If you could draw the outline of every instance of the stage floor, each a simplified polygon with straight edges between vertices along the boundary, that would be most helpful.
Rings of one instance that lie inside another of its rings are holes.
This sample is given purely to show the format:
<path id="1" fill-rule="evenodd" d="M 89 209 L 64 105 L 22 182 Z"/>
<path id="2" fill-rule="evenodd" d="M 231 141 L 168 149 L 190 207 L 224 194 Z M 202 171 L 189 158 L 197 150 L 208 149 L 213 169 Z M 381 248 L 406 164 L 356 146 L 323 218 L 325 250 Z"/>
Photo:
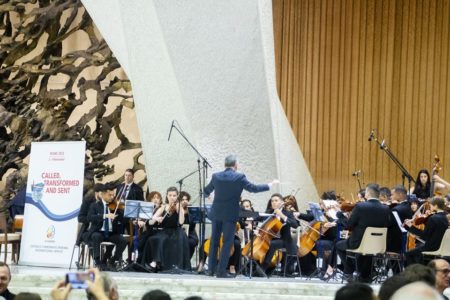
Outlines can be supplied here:
<path id="1" fill-rule="evenodd" d="M 118 283 L 120 299 L 140 299 L 145 292 L 154 289 L 160 289 L 169 293 L 173 299 L 184 299 L 189 296 L 200 296 L 204 299 L 256 299 L 260 300 L 277 299 L 304 299 L 329 300 L 334 299 L 334 293 L 341 286 L 340 281 L 327 283 L 316 279 L 272 277 L 268 278 L 238 276 L 233 279 L 219 279 L 203 275 L 191 274 L 170 274 L 126 272 L 108 272 Z M 10 286 L 10 290 L 15 293 L 22 292 L 32 292 L 39 293 L 43 299 L 49 299 L 50 292 L 55 283 L 64 279 L 65 275 L 70 270 L 61 268 L 51 268 L 11 265 L 12 279 Z M 84 291 L 72 291 L 70 299 L 85 299 Z M 73 268 L 70 272 L 77 272 Z"/>

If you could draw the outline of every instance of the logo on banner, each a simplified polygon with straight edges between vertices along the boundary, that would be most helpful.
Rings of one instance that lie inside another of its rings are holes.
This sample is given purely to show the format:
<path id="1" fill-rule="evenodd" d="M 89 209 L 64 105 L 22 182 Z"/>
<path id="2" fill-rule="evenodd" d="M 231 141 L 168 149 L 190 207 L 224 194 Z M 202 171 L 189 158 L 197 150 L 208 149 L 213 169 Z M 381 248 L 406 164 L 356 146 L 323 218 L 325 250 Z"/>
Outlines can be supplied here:
<path id="1" fill-rule="evenodd" d="M 46 236 L 47 236 L 48 239 L 53 239 L 55 235 L 55 226 L 52 225 L 48 227 Z"/>
<path id="2" fill-rule="evenodd" d="M 44 183 L 40 183 L 34 184 L 34 181 L 31 187 L 32 193 L 32 197 L 34 201 L 40 201 L 42 200 L 44 185 L 45 187 Z"/>

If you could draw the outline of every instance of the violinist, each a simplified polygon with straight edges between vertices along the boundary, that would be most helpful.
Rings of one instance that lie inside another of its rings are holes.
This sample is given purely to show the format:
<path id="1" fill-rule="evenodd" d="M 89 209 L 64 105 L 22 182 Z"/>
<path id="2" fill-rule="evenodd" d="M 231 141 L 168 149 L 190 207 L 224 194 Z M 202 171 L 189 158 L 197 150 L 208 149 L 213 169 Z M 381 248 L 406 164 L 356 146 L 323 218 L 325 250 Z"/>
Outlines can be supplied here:
<path id="1" fill-rule="evenodd" d="M 139 235 L 138 242 L 138 260 L 137 258 L 138 263 L 142 263 L 143 254 L 144 252 L 144 248 L 149 237 L 157 231 L 152 226 L 156 223 L 151 219 L 149 220 L 137 220 L 138 226 L 143 232 Z M 152 202 L 154 205 L 154 209 L 155 213 L 161 206 L 162 204 L 162 198 L 161 194 L 157 191 L 151 191 L 147 196 L 146 202 Z"/>
<path id="2" fill-rule="evenodd" d="M 412 219 L 413 213 L 410 204 L 407 199 L 407 189 L 402 185 L 398 185 L 393 188 L 392 193 L 392 202 L 397 204 L 392 208 L 391 220 L 388 228 L 387 239 L 387 251 L 391 252 L 400 253 L 402 250 L 402 243 L 405 239 L 402 237 L 402 233 L 400 228 L 393 214 L 395 212 L 399 217 L 401 224 L 407 219 Z"/>
<path id="3" fill-rule="evenodd" d="M 120 184 L 116 189 L 117 193 L 116 196 L 116 200 L 120 203 L 123 208 L 126 200 L 144 200 L 144 194 L 142 188 L 134 182 L 134 170 L 129 168 L 125 170 L 124 175 L 124 183 Z M 132 228 L 131 220 L 128 218 L 124 218 L 123 223 L 123 228 L 119 230 L 123 233 L 127 233 L 132 235 L 131 226 Z M 131 262 L 132 253 L 133 247 L 130 239 L 128 250 L 128 256 L 127 261 Z"/>
<path id="4" fill-rule="evenodd" d="M 433 214 L 426 220 L 424 231 L 413 227 L 413 220 L 410 219 L 405 221 L 405 229 L 406 229 L 424 240 L 424 244 L 419 246 L 412 250 L 407 252 L 406 253 L 407 264 L 420 263 L 422 262 L 422 252 L 427 251 L 434 251 L 439 248 L 444 234 L 448 227 L 448 222 L 446 214 L 444 211 L 445 207 L 445 202 L 443 198 L 437 197 L 433 197 L 430 202 L 430 207 Z"/>
<path id="5" fill-rule="evenodd" d="M 191 198 L 190 194 L 184 191 L 181 191 L 179 197 L 180 201 L 185 213 L 185 224 L 189 224 L 188 233 L 188 240 L 190 252 L 189 258 L 192 259 L 194 253 L 199 241 L 199 239 L 195 229 L 196 225 L 191 219 L 190 221 L 188 207 Z"/>
<path id="6" fill-rule="evenodd" d="M 152 272 L 156 272 L 160 270 L 168 270 L 174 266 L 186 270 L 190 270 L 189 251 L 189 246 L 186 233 L 181 227 L 184 223 L 185 217 L 185 212 L 178 200 L 178 191 L 176 187 L 170 187 L 167 189 L 165 202 L 154 214 L 151 220 L 156 223 L 153 225 L 156 232 L 148 238 L 144 250 L 142 261 Z"/>
<path id="7" fill-rule="evenodd" d="M 344 266 L 344 278 L 350 280 L 355 269 L 355 266 L 352 261 L 346 259 L 346 249 L 355 249 L 359 247 L 365 231 L 367 227 L 388 227 L 390 223 L 390 211 L 388 207 L 380 203 L 379 198 L 380 193 L 378 184 L 368 184 L 365 191 L 366 202 L 359 202 L 354 208 L 347 224 L 348 229 L 352 230 L 352 233 L 347 240 L 342 240 L 336 243 L 337 252 Z M 371 282 L 370 274 L 371 270 L 371 257 L 363 257 L 360 258 L 361 264 L 358 259 L 359 270 L 361 274 L 361 281 Z"/>
<path id="8" fill-rule="evenodd" d="M 387 187 L 381 187 L 380 190 L 380 197 L 379 199 L 381 203 L 389 206 L 391 203 L 391 190 Z"/>
<path id="9" fill-rule="evenodd" d="M 281 194 L 276 193 L 271 196 L 271 208 L 265 213 L 273 213 L 284 225 L 280 231 L 280 238 L 276 238 L 272 239 L 268 252 L 267 252 L 261 267 L 266 272 L 274 254 L 277 249 L 285 248 L 287 253 L 287 254 L 295 256 L 297 252 L 297 247 L 295 242 L 292 238 L 291 233 L 291 228 L 298 228 L 298 223 L 291 211 L 288 211 L 283 208 L 283 198 Z M 287 261 L 288 267 L 291 262 Z"/>
<path id="10" fill-rule="evenodd" d="M 109 262 L 109 270 L 115 270 L 115 264 L 121 260 L 123 251 L 124 251 L 128 241 L 118 232 L 123 218 L 123 211 L 117 211 L 117 214 L 110 210 L 109 205 L 114 200 L 114 188 L 108 185 L 105 185 L 100 188 L 99 195 L 99 200 L 90 205 L 87 218 L 90 223 L 87 236 L 92 245 L 94 262 L 97 267 L 103 270 L 107 269 L 106 260 L 112 255 L 112 248 L 108 247 L 104 256 L 103 261 L 100 261 L 100 244 L 104 241 L 112 242 L 116 247 L 114 255 Z"/>

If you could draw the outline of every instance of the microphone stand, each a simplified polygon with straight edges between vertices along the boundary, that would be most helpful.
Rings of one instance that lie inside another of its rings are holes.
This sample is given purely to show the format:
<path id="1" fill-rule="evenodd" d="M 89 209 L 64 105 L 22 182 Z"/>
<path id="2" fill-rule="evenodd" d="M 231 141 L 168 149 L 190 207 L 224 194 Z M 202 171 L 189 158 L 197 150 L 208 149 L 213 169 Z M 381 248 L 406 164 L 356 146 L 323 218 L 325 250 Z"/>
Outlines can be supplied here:
<path id="1" fill-rule="evenodd" d="M 201 216 L 200 221 L 200 235 L 199 248 L 199 252 L 205 240 L 205 232 L 206 210 L 206 201 L 204 193 L 204 189 L 206 185 L 206 180 L 208 176 L 208 167 L 212 168 L 212 167 L 207 160 L 197 149 L 190 141 L 182 131 L 177 127 L 179 126 L 178 122 L 172 122 L 172 126 L 171 129 L 174 128 L 188 144 L 194 151 L 198 156 L 197 163 L 198 167 L 197 171 L 199 175 L 199 190 L 200 208 L 201 206 L 200 213 Z M 182 183 L 180 181 L 180 189 Z M 169 136 L 170 139 L 170 133 Z"/>
<path id="2" fill-rule="evenodd" d="M 402 181 L 403 187 L 405 184 L 405 177 L 408 181 L 408 195 L 410 194 L 411 184 L 411 182 L 415 183 L 415 181 L 413 178 L 403 165 L 392 152 L 385 142 L 384 139 L 380 144 L 380 142 L 377 137 L 371 135 L 371 138 L 369 138 L 369 142 L 373 140 L 379 145 L 380 149 L 384 151 L 388 156 L 400 170 L 402 173 Z"/>

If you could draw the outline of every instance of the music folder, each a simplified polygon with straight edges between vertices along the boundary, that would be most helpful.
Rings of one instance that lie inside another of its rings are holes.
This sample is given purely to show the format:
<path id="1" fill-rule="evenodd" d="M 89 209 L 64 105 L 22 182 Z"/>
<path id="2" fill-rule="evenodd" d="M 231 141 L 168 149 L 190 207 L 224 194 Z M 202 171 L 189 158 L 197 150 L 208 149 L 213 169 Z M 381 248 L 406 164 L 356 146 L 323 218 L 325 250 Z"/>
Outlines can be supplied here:
<path id="1" fill-rule="evenodd" d="M 154 209 L 154 203 L 150 202 L 146 202 L 139 200 L 126 200 L 125 202 L 124 217 L 127 218 L 138 219 L 136 218 L 143 219 L 151 219 L 153 215 Z"/>
<path id="2" fill-rule="evenodd" d="M 189 221 L 193 223 L 197 224 L 201 223 L 201 207 L 199 206 L 188 206 L 189 217 Z M 206 216 L 205 223 L 207 224 L 211 224 L 211 220 L 207 217 L 211 210 L 211 208 L 212 204 L 207 204 L 205 205 L 206 211 Z"/>

